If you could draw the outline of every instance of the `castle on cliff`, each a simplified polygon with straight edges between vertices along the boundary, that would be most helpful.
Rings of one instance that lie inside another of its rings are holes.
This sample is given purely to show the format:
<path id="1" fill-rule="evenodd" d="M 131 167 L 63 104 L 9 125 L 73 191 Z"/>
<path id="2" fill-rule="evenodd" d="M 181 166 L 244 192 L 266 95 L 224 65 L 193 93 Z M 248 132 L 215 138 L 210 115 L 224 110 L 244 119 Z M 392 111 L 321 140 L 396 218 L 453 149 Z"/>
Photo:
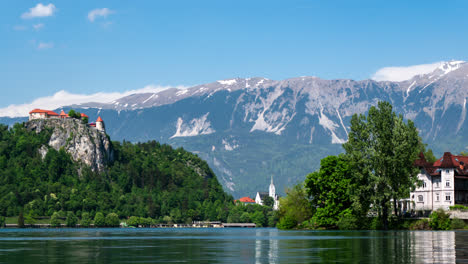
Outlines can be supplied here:
<path id="1" fill-rule="evenodd" d="M 72 118 L 62 110 L 60 114 L 57 114 L 56 112 L 49 110 L 39 109 L 35 109 L 29 112 L 29 120 L 40 119 L 65 119 Z M 93 123 L 88 123 L 87 125 L 91 127 L 95 127 L 98 131 L 105 132 L 105 125 L 103 119 L 99 116 L 95 122 Z M 84 118 L 88 119 L 89 118 L 86 114 L 82 113 L 81 114 L 81 119 L 85 119 Z"/>

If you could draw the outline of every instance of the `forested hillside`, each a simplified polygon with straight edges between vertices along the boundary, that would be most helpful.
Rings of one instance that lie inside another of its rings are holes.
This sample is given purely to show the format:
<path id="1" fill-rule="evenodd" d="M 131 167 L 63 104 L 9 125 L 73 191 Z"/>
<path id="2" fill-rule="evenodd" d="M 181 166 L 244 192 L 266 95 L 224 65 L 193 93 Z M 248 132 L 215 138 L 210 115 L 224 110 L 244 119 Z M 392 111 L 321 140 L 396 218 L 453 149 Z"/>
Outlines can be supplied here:
<path id="1" fill-rule="evenodd" d="M 0 216 L 17 216 L 21 212 L 27 217 L 50 216 L 57 212 L 72 212 L 79 217 L 85 212 L 89 213 L 92 217 L 98 212 L 105 214 L 113 212 L 124 218 L 131 216 L 150 217 L 160 221 L 187 222 L 193 220 L 216 220 L 227 221 L 229 208 L 233 204 L 232 198 L 224 192 L 215 175 L 203 160 L 181 148 L 174 149 L 168 145 L 162 145 L 154 141 L 146 143 L 112 142 L 114 159 L 103 172 L 96 172 L 72 159 L 70 155 L 63 149 L 56 150 L 48 145 L 53 129 L 46 129 L 38 133 L 26 129 L 23 124 L 17 124 L 9 130 L 7 125 L 0 125 Z M 40 156 L 45 151 L 38 151 L 42 148 L 47 148 L 46 155 Z"/>

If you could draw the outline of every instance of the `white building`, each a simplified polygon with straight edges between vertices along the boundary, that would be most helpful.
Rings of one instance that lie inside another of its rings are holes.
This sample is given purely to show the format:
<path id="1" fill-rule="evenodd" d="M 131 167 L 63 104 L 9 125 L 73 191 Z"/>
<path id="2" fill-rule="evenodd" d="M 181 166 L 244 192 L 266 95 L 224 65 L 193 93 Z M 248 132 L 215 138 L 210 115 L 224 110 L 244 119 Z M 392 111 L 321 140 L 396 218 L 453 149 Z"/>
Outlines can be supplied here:
<path id="1" fill-rule="evenodd" d="M 255 201 L 257 204 L 264 205 L 262 201 L 266 198 L 264 197 L 272 197 L 274 202 L 273 207 L 274 210 L 278 210 L 279 206 L 279 195 L 276 194 L 276 190 L 273 181 L 273 177 L 271 177 L 271 182 L 269 188 L 269 192 L 257 192 L 256 196 Z"/>
<path id="2" fill-rule="evenodd" d="M 29 120 L 38 119 L 44 119 L 55 118 L 59 118 L 59 114 L 49 110 L 37 109 L 35 109 L 29 112 Z"/>
<path id="3" fill-rule="evenodd" d="M 418 179 L 422 182 L 422 185 L 417 187 L 414 191 L 410 193 L 411 210 L 418 211 L 432 211 L 441 208 L 447 211 L 450 206 L 457 204 L 468 204 L 468 170 L 465 165 L 468 164 L 468 157 L 452 155 L 450 152 L 445 152 L 442 158 L 433 163 L 427 162 L 422 152 L 419 159 L 415 161 L 415 165 L 419 167 L 421 171 L 418 175 Z"/>

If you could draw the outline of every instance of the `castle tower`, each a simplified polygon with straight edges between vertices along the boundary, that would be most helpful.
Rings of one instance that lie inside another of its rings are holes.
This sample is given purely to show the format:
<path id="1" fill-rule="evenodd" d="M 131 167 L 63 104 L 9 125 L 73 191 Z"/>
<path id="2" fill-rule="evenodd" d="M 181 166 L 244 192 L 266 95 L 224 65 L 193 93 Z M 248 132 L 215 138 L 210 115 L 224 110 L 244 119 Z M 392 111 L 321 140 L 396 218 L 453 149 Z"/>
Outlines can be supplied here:
<path id="1" fill-rule="evenodd" d="M 96 129 L 102 132 L 105 132 L 105 126 L 103 121 L 101 117 L 99 116 L 95 123 L 96 125 Z"/>
<path id="2" fill-rule="evenodd" d="M 273 198 L 274 200 L 276 199 L 275 196 L 276 198 L 275 187 L 273 181 L 273 176 L 271 176 L 271 182 L 269 188 L 269 196 Z"/>

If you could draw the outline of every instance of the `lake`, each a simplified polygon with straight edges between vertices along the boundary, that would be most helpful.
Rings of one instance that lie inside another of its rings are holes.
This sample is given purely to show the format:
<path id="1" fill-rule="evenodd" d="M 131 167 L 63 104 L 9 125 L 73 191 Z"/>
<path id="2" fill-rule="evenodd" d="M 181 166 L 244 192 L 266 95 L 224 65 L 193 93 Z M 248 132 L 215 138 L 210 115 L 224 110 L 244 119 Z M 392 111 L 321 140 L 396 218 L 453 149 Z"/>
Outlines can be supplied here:
<path id="1" fill-rule="evenodd" d="M 135 229 L 131 228 L 99 229 L 64 229 L 0 229 L 0 263 L 169 263 L 173 262 L 192 263 L 309 263 L 332 262 L 355 263 L 443 263 L 468 262 L 468 232 L 464 231 L 293 231 L 282 231 L 271 228 L 246 229 L 238 228 L 209 228 L 191 229 L 171 228 Z"/>

